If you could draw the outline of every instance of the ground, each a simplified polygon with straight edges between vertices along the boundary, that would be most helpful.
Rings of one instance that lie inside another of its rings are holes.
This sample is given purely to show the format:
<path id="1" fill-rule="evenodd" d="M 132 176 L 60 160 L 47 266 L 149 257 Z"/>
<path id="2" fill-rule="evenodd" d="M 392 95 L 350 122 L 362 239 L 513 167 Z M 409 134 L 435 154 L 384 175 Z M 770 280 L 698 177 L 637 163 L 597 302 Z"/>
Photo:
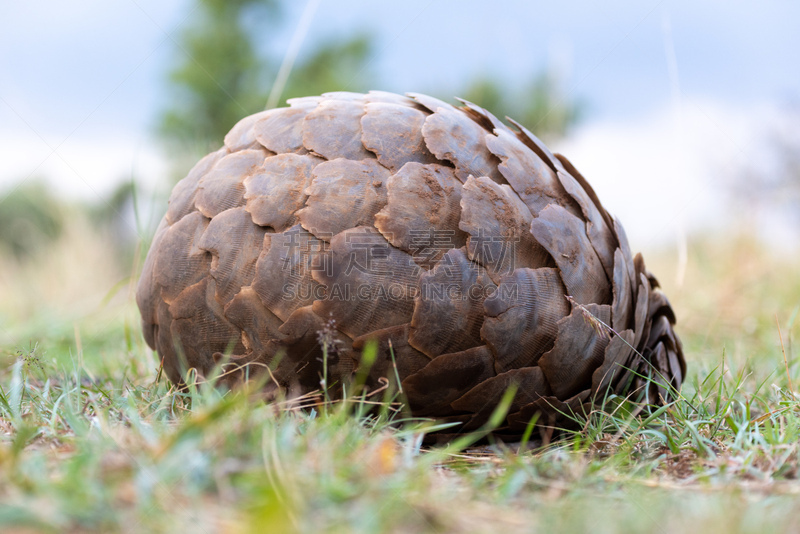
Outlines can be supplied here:
<path id="1" fill-rule="evenodd" d="M 263 403 L 256 391 L 221 392 L 208 388 L 176 393 L 158 371 L 158 361 L 141 338 L 129 277 L 115 285 L 113 271 L 85 239 L 76 238 L 67 249 L 50 249 L 47 260 L 33 269 L 0 259 L 0 331 L 0 529 L 4 532 L 394 532 L 796 532 L 800 528 L 799 463 L 800 414 L 793 390 L 800 385 L 793 347 L 800 294 L 799 260 L 768 251 L 748 239 L 695 239 L 683 264 L 669 251 L 647 258 L 676 309 L 690 371 L 680 401 L 650 414 L 613 399 L 590 416 L 578 430 L 543 448 L 498 445 L 477 447 L 464 442 L 432 449 L 420 444 L 426 421 L 390 426 L 391 406 L 370 417 L 358 402 L 320 406 L 310 412 Z"/>

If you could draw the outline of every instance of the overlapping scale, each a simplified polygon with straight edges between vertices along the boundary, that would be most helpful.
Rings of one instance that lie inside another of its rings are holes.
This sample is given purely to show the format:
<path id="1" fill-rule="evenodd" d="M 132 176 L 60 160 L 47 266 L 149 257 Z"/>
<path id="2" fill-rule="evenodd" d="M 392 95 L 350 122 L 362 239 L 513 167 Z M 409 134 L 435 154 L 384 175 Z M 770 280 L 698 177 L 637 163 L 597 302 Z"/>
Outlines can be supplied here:
<path id="1" fill-rule="evenodd" d="M 319 164 L 313 169 L 313 180 L 305 192 L 308 197 L 303 208 L 296 212 L 303 227 L 321 239 L 328 241 L 336 234 L 357 226 L 372 225 L 376 214 L 385 206 L 387 199 L 385 182 L 389 179 L 391 173 L 374 159 L 354 160 L 340 158 Z"/>
<path id="2" fill-rule="evenodd" d="M 362 141 L 365 148 L 376 154 L 377 159 L 383 165 L 394 172 L 399 171 L 407 162 L 415 162 L 425 164 L 438 162 L 437 158 L 428 150 L 421 130 L 427 115 L 418 109 L 403 104 L 378 101 L 366 104 L 365 108 L 366 112 L 361 119 L 361 125 L 363 130 Z"/>
<path id="3" fill-rule="evenodd" d="M 241 206 L 244 202 L 243 197 L 245 190 L 243 182 L 246 178 L 255 173 L 260 169 L 268 153 L 262 149 L 249 149 L 227 155 L 220 159 L 198 182 L 198 190 L 194 201 L 197 208 L 204 216 L 211 218 L 226 210 Z"/>
<path id="4" fill-rule="evenodd" d="M 508 389 L 513 388 L 514 392 L 509 409 L 509 413 L 513 413 L 545 396 L 549 395 L 550 389 L 547 381 L 540 367 L 533 366 L 512 369 L 484 381 L 450 404 L 456 411 L 474 414 L 470 420 L 464 425 L 466 430 L 472 430 L 478 428 L 488 420 Z"/>
<path id="5" fill-rule="evenodd" d="M 226 135 L 223 148 L 206 156 L 176 186 L 143 268 L 137 292 L 146 342 L 160 354 L 168 378 L 180 385 L 190 367 L 207 376 L 217 364 L 224 367 L 223 383 L 231 383 L 269 370 L 268 387 L 294 398 L 320 389 L 324 376 L 337 392 L 355 375 L 364 377 L 367 388 L 398 387 L 413 414 L 457 424 L 448 436 L 483 426 L 509 387 L 516 389 L 508 415 L 495 432 L 517 437 L 535 420 L 544 433 L 567 423 L 592 403 L 617 393 L 659 404 L 672 399 L 687 373 L 681 345 L 674 329 L 675 313 L 639 254 L 633 258 L 623 227 L 603 207 L 589 183 L 565 157 L 553 153 L 527 129 L 510 120 L 511 128 L 483 108 L 462 100 L 462 108 L 422 94 L 403 96 L 376 91 L 364 95 L 341 92 L 289 100 L 289 105 L 244 118 Z M 361 360 L 368 345 L 377 348 L 374 361 Z"/>
<path id="6" fill-rule="evenodd" d="M 198 183 L 216 164 L 221 159 L 228 154 L 228 149 L 224 147 L 207 155 L 196 164 L 185 178 L 178 182 L 174 188 L 170 196 L 168 209 L 163 221 L 173 224 L 180 220 L 182 217 L 195 210 L 194 201 L 198 191 Z"/>
<path id="7" fill-rule="evenodd" d="M 254 224 L 249 213 L 242 207 L 225 210 L 212 219 L 198 242 L 198 247 L 211 253 L 212 257 L 210 272 L 216 283 L 216 298 L 224 306 L 245 286 L 250 286 L 255 272 L 255 263 L 259 256 L 266 232 L 264 228 Z"/>
<path id="8" fill-rule="evenodd" d="M 489 150 L 499 158 L 501 162 L 498 166 L 499 170 L 519 197 L 529 208 L 534 217 L 546 207 L 552 204 L 556 204 L 566 209 L 575 215 L 580 215 L 574 200 L 568 195 L 556 173 L 535 154 L 510 132 L 499 129 L 495 135 L 490 134 L 486 136 L 486 143 Z"/>
<path id="9" fill-rule="evenodd" d="M 495 376 L 492 353 L 487 346 L 480 346 L 456 353 L 441 355 L 435 358 L 422 369 L 406 378 L 402 384 L 413 412 L 421 416 L 446 416 L 456 412 L 449 404 L 458 399 L 483 382 Z"/>
<path id="10" fill-rule="evenodd" d="M 284 322 L 298 308 L 310 305 L 324 294 L 324 290 L 312 276 L 313 270 L 328 269 L 327 256 L 322 254 L 329 246 L 305 230 L 298 224 L 283 232 L 265 235 L 263 246 L 255 266 L 255 276 L 252 286 L 266 307 Z"/>
<path id="11" fill-rule="evenodd" d="M 504 184 L 505 180 L 497 167 L 498 159 L 488 148 L 485 141 L 486 130 L 461 111 L 454 108 L 438 108 L 437 112 L 430 115 L 426 118 L 422 131 L 426 144 L 431 152 L 439 159 L 451 162 L 455 167 L 457 177 L 464 183 L 469 176 L 487 176 L 497 183 Z"/>
<path id="12" fill-rule="evenodd" d="M 500 280 L 496 291 L 485 300 L 484 305 L 486 317 L 481 330 L 481 336 L 492 348 L 495 355 L 495 368 L 500 373 L 515 368 L 536 365 L 540 357 L 552 347 L 558 331 L 558 322 L 571 311 L 565 295 L 565 290 L 557 270 L 553 268 L 541 268 L 537 269 L 521 268 Z"/>
<path id="13" fill-rule="evenodd" d="M 169 304 L 182 290 L 206 277 L 210 269 L 211 255 L 200 247 L 199 243 L 210 221 L 199 212 L 193 212 L 167 228 L 158 243 L 158 248 L 154 249 L 153 280 L 148 284 L 157 283 L 161 290 L 161 297 Z M 150 285 L 140 284 L 140 294 L 144 293 L 145 288 L 149 289 Z"/>
<path id="14" fill-rule="evenodd" d="M 604 303 L 610 301 L 611 291 L 603 266 L 585 231 L 585 222 L 558 205 L 552 204 L 546 208 L 532 221 L 531 232 L 538 242 L 546 249 L 557 265 L 569 295 L 581 304 Z"/>
<path id="15" fill-rule="evenodd" d="M 255 127 L 258 122 L 268 116 L 272 112 L 268 111 L 264 111 L 245 117 L 238 122 L 234 126 L 224 138 L 224 146 L 231 152 L 235 152 L 247 149 L 259 149 L 264 146 L 257 138 L 257 131 Z"/>
<path id="16" fill-rule="evenodd" d="M 303 144 L 303 128 L 304 120 L 310 110 L 311 106 L 298 106 L 294 107 L 272 109 L 258 115 L 258 119 L 253 126 L 253 130 L 256 140 L 263 146 L 276 154 L 293 153 L 303 154 L 308 151 Z"/>
<path id="17" fill-rule="evenodd" d="M 435 268 L 421 275 L 410 326 L 409 343 L 429 357 L 435 357 L 443 353 L 458 352 L 483 344 L 481 337 L 481 329 L 484 319 L 484 301 L 494 288 L 494 284 L 481 266 L 469 260 L 463 248 L 449 250 L 437 264 Z"/>
<path id="18" fill-rule="evenodd" d="M 330 246 L 325 255 L 326 268 L 311 271 L 312 276 L 325 290 L 324 296 L 313 303 L 313 309 L 321 318 L 334 317 L 339 329 L 350 337 L 359 337 L 373 331 L 405 324 L 411 320 L 420 269 L 408 254 L 391 246 L 373 226 L 355 228 L 339 233 L 331 239 Z"/>
<path id="19" fill-rule="evenodd" d="M 459 228 L 469 235 L 467 251 L 470 258 L 485 267 L 492 278 L 497 278 L 511 273 L 514 269 L 523 267 L 534 268 L 552 265 L 552 260 L 543 246 L 529 230 L 532 222 L 532 217 L 528 209 L 508 185 L 500 185 L 485 177 L 476 178 L 471 176 L 466 182 L 463 188 L 461 204 L 462 212 Z"/>
<path id="20" fill-rule="evenodd" d="M 610 306 L 590 304 L 584 308 L 574 307 L 570 315 L 560 320 L 558 324 L 558 331 L 553 348 L 538 359 L 538 365 L 542 370 L 553 393 L 559 399 L 567 398 L 580 392 L 591 379 L 592 374 L 604 361 L 605 350 L 609 340 L 604 333 L 601 325 L 592 322 L 596 319 L 607 324 L 610 320 Z"/>
<path id="21" fill-rule="evenodd" d="M 244 179 L 246 210 L 251 214 L 253 222 L 259 225 L 271 227 L 275 231 L 281 232 L 297 222 L 297 211 L 303 207 L 307 198 L 306 189 L 311 183 L 313 169 L 323 160 L 314 156 L 289 153 L 276 155 L 267 159 L 257 173 L 251 175 Z"/>
<path id="22" fill-rule="evenodd" d="M 186 361 L 187 368 L 192 367 L 205 374 L 211 370 L 214 364 L 213 353 L 239 353 L 246 351 L 241 339 L 241 331 L 228 321 L 221 306 L 215 296 L 216 290 L 214 279 L 208 276 L 197 283 L 184 289 L 168 307 L 172 318 L 170 333 L 173 338 L 180 340 L 180 350 Z"/>
<path id="23" fill-rule="evenodd" d="M 321 100 L 318 106 L 305 117 L 303 124 L 303 143 L 306 149 L 329 160 L 340 158 L 352 160 L 358 160 L 376 157 L 373 153 L 366 149 L 362 143 L 361 117 L 365 114 L 363 101 L 351 100 L 340 100 L 333 98 Z"/>
<path id="24" fill-rule="evenodd" d="M 448 250 L 466 245 L 467 234 L 460 230 L 462 185 L 455 177 L 453 169 L 436 164 L 425 164 L 409 162 L 387 180 L 387 205 L 374 216 L 374 225 L 393 246 L 410 253 L 421 266 L 430 268 L 437 263 Z"/>

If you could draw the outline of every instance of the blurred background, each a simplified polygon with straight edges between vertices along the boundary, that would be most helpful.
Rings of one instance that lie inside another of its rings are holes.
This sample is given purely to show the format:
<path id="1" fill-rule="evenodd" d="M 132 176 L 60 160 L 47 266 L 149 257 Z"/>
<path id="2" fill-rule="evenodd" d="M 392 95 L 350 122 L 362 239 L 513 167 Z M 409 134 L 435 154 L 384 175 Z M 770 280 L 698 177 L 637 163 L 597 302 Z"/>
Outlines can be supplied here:
<path id="1" fill-rule="evenodd" d="M 690 360 L 729 351 L 749 358 L 757 346 L 776 345 L 775 315 L 791 329 L 800 299 L 800 70 L 800 4 L 786 0 L 633 1 L 577 2 L 430 0 L 383 2 L 360 0 L 77 0 L 0 3 L 0 349 L 12 350 L 48 339 L 78 350 L 92 342 L 101 353 L 141 344 L 138 319 L 131 297 L 140 265 L 170 190 L 200 156 L 221 145 L 224 133 L 240 118 L 291 97 L 337 90 L 423 92 L 448 100 L 460 95 L 499 115 L 514 117 L 571 159 L 596 188 L 607 209 L 623 220 L 634 250 L 641 250 L 674 303 Z"/>

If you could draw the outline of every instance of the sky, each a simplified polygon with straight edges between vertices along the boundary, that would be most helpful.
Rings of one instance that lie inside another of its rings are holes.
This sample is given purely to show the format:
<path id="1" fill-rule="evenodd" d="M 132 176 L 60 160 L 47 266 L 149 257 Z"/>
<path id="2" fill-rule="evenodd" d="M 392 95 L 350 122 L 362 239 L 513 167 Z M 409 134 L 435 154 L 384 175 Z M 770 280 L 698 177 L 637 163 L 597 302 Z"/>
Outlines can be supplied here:
<path id="1" fill-rule="evenodd" d="M 377 72 L 376 88 L 400 92 L 462 87 L 477 75 L 487 75 L 517 86 L 548 65 L 561 73 L 568 96 L 585 104 L 584 118 L 572 134 L 553 147 L 567 155 L 593 184 L 608 209 L 622 219 L 635 245 L 676 240 L 687 231 L 724 226 L 732 215 L 719 192 L 727 179 L 759 155 L 760 145 L 787 106 L 800 104 L 800 2 L 789 0 L 693 0 L 576 2 L 435 0 L 322 0 L 312 20 L 305 48 L 317 39 L 366 31 L 376 36 L 377 46 L 369 66 Z M 43 179 L 64 197 L 102 201 L 118 182 L 136 176 L 146 188 L 168 187 L 168 165 L 154 133 L 159 111 L 169 104 L 164 75 L 181 53 L 175 42 L 194 4 L 189 0 L 86 0 L 25 2 L 0 0 L 0 196 L 26 180 Z M 284 11 L 282 31 L 265 37 L 265 43 L 282 55 L 307 2 L 295 1 Z"/>

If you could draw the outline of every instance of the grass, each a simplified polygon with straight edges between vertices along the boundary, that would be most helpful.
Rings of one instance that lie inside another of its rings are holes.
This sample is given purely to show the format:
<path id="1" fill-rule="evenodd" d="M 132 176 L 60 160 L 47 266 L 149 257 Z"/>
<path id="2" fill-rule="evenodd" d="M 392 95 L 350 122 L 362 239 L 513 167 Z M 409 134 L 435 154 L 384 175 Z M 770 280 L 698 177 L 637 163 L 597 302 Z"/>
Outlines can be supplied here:
<path id="1" fill-rule="evenodd" d="M 541 449 L 508 446 L 427 448 L 420 445 L 426 422 L 391 425 L 391 410 L 368 416 L 353 403 L 321 406 L 308 412 L 263 404 L 256 391 L 225 392 L 208 387 L 176 393 L 158 372 L 157 360 L 142 341 L 129 287 L 113 269 L 87 269 L 82 273 L 61 274 L 37 287 L 16 287 L 9 276 L 0 277 L 0 341 L 0 531 L 7 532 L 410 532 L 796 532 L 800 526 L 800 404 L 793 393 L 800 383 L 793 347 L 800 290 L 796 261 L 772 258 L 751 241 L 737 240 L 724 243 L 700 242 L 691 248 L 684 285 L 674 283 L 675 262 L 671 255 L 650 258 L 676 308 L 690 369 L 681 400 L 651 415 L 631 416 L 632 407 L 615 398 L 591 414 L 578 430 Z M 51 265 L 68 265 L 69 246 L 49 258 Z M 58 276 L 71 278 L 69 291 L 61 287 Z M 7 273 L 19 268 L 9 264 L 0 271 Z M 28 302 L 25 295 L 37 295 L 40 301 Z"/>

